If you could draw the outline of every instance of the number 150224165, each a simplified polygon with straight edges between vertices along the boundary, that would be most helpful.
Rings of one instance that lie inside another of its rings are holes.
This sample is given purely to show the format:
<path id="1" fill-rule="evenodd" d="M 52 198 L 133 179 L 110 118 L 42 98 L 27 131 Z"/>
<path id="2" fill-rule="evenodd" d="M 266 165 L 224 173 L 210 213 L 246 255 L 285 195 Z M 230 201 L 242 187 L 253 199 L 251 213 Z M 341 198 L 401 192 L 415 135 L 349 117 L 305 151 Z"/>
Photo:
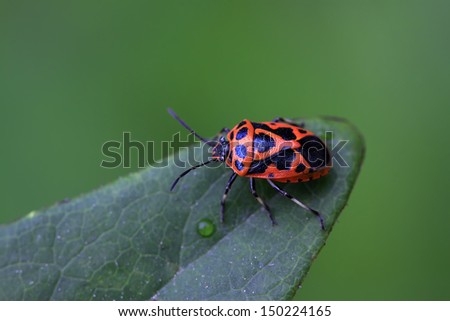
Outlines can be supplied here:
<path id="1" fill-rule="evenodd" d="M 273 305 L 269 306 L 265 306 L 261 307 L 262 316 L 300 316 L 307 317 L 307 316 L 311 317 L 330 316 L 331 314 L 331 306 L 278 306 Z"/>

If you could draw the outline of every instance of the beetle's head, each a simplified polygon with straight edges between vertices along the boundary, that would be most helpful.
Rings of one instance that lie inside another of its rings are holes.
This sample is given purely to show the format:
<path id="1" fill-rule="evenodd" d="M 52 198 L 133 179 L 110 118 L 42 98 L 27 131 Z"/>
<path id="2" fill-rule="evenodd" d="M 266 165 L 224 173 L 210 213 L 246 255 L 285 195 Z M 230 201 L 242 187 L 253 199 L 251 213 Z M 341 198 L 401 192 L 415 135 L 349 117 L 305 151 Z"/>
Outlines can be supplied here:
<path id="1" fill-rule="evenodd" d="M 229 150 L 229 142 L 225 136 L 220 136 L 220 137 L 216 145 L 213 147 L 212 152 L 212 158 L 216 160 L 221 162 L 225 161 L 226 157 L 228 156 Z"/>

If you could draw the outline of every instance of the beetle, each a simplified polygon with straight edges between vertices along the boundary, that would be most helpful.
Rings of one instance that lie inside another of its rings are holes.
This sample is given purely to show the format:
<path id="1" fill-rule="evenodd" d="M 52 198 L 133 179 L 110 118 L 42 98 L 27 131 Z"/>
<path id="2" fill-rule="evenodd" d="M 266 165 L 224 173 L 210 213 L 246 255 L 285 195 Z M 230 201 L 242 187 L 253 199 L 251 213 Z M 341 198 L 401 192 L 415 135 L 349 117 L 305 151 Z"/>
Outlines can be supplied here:
<path id="1" fill-rule="evenodd" d="M 221 200 L 220 221 L 224 223 L 225 203 L 228 194 L 237 176 L 248 177 L 250 182 L 250 189 L 252 194 L 256 199 L 266 210 L 273 225 L 277 225 L 271 210 L 264 200 L 258 195 L 255 185 L 255 178 L 265 179 L 272 188 L 301 207 L 317 216 L 320 222 L 322 230 L 325 230 L 324 220 L 321 214 L 303 203 L 278 186 L 275 182 L 288 183 L 306 182 L 327 175 L 331 167 L 331 159 L 329 151 L 321 139 L 312 132 L 303 128 L 303 124 L 296 124 L 282 118 L 277 118 L 270 122 L 252 122 L 245 119 L 231 129 L 223 128 L 214 141 L 207 140 L 199 135 L 178 116 L 170 107 L 167 112 L 173 117 L 185 128 L 202 141 L 212 147 L 212 154 L 209 160 L 189 168 L 178 176 L 173 183 L 170 189 L 172 192 L 180 179 L 193 170 L 213 162 L 225 162 L 226 166 L 231 168 L 233 172 L 228 180 Z"/>

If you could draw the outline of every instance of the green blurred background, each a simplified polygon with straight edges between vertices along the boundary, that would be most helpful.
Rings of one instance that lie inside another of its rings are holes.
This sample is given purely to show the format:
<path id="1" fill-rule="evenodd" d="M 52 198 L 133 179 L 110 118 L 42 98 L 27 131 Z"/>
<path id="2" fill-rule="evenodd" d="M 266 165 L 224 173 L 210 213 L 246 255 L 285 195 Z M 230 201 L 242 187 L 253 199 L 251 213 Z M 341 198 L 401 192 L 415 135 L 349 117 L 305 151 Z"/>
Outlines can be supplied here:
<path id="1" fill-rule="evenodd" d="M 442 160 L 449 159 L 448 138 L 450 92 L 450 2 L 417 0 L 353 1 L 0 1 L 0 178 L 0 223 L 9 223 L 32 211 L 91 190 L 136 170 L 137 160 L 135 153 L 132 169 L 102 169 L 99 165 L 102 159 L 101 146 L 106 140 L 121 140 L 123 131 L 130 131 L 134 140 L 168 140 L 180 127 L 165 111 L 170 105 L 202 135 L 211 136 L 224 126 L 232 126 L 243 118 L 264 121 L 277 116 L 292 117 L 322 115 L 334 115 L 350 119 L 365 136 L 367 147 L 365 163 L 349 203 L 296 298 L 320 300 L 362 299 L 391 300 L 450 300 L 450 216 L 446 201 L 449 191 L 450 179 Z"/>

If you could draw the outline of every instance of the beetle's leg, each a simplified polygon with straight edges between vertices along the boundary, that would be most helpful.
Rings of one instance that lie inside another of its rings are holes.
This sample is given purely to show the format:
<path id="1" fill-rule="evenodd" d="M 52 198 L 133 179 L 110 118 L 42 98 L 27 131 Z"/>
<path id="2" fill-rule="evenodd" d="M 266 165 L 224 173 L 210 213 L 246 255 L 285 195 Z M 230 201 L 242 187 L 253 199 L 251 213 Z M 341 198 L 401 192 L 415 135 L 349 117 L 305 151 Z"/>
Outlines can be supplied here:
<path id="1" fill-rule="evenodd" d="M 188 169 L 179 175 L 176 179 L 172 184 L 170 190 L 171 191 L 173 190 L 181 178 L 193 170 L 197 169 L 198 168 L 206 165 L 216 160 L 210 160 L 205 162 L 194 166 Z"/>
<path id="2" fill-rule="evenodd" d="M 231 187 L 237 176 L 237 174 L 233 172 L 233 173 L 230 177 L 226 185 L 226 187 L 224 193 L 222 197 L 221 204 L 221 212 L 220 219 L 222 223 L 224 222 L 224 218 L 225 202 L 226 199 L 229 191 L 231 188 Z"/>
<path id="3" fill-rule="evenodd" d="M 250 187 L 252 194 L 257 200 L 265 209 L 268 213 L 270 220 L 271 218 L 272 225 L 276 225 L 277 224 L 273 217 L 270 209 L 263 199 L 259 197 L 256 191 L 255 185 L 255 181 L 253 177 L 251 178 L 250 179 Z"/>
<path id="4" fill-rule="evenodd" d="M 296 126 L 302 128 L 304 128 L 305 124 L 303 122 L 299 124 L 295 123 L 291 121 L 281 117 L 278 117 L 272 120 L 272 122 L 274 122 L 279 123 L 279 122 L 288 124 Z"/>
<path id="5" fill-rule="evenodd" d="M 285 191 L 279 187 L 273 182 L 271 180 L 267 180 L 271 186 L 281 194 L 286 197 L 288 198 L 298 205 L 314 214 L 319 218 L 322 230 L 325 230 L 325 227 L 323 218 L 319 212 L 309 207 L 301 202 Z"/>

